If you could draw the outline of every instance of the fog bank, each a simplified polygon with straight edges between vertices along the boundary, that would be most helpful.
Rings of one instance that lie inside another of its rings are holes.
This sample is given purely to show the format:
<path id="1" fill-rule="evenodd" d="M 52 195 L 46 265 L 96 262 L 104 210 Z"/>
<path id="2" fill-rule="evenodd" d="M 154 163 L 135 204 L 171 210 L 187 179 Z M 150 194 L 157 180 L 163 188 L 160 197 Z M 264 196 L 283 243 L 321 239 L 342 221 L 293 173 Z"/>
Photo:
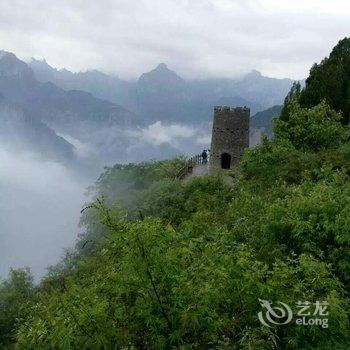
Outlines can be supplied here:
<path id="1" fill-rule="evenodd" d="M 0 146 L 0 277 L 5 277 L 10 267 L 15 268 L 29 266 L 37 278 L 45 274 L 45 269 L 48 265 L 56 263 L 62 255 L 64 248 L 68 248 L 73 246 L 77 236 L 80 211 L 84 201 L 84 190 L 90 181 L 72 173 L 61 164 L 39 160 L 32 154 L 28 153 L 18 155 L 5 150 Z"/>

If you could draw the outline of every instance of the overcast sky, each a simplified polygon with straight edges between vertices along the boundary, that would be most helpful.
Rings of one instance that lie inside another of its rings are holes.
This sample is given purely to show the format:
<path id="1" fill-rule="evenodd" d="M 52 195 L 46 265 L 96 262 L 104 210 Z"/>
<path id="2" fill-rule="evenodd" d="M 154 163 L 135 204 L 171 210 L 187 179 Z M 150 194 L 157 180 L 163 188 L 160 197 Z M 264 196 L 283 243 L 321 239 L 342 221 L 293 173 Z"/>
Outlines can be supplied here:
<path id="1" fill-rule="evenodd" d="M 185 77 L 231 77 L 256 68 L 267 76 L 301 78 L 306 76 L 311 65 L 326 56 L 339 39 L 350 35 L 350 0 L 344 0 L 201 0 L 10 0 L 0 0 L 0 48 L 16 53 L 21 59 L 44 58 L 53 66 L 77 71 L 95 68 L 127 78 L 137 78 L 141 73 L 151 69 L 161 61 Z"/>

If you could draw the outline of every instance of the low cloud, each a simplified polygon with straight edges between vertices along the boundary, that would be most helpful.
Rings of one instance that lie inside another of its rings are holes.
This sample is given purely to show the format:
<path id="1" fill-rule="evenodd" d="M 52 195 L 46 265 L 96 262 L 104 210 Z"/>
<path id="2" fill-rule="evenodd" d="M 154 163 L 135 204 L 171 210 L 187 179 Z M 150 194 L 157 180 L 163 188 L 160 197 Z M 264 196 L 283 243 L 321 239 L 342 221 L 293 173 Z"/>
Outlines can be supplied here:
<path id="1" fill-rule="evenodd" d="M 77 157 L 82 159 L 90 157 L 95 155 L 95 153 L 92 146 L 85 142 L 81 142 L 81 141 L 69 135 L 60 133 L 56 131 L 57 135 L 62 137 L 72 145 L 74 146 L 74 152 Z"/>
<path id="2" fill-rule="evenodd" d="M 210 145 L 211 141 L 211 135 L 209 134 L 205 134 L 207 135 L 202 135 L 197 137 L 196 142 L 200 145 L 201 145 L 205 146 Z"/>
<path id="3" fill-rule="evenodd" d="M 143 129 L 141 129 L 135 132 L 131 132 L 132 136 L 139 137 L 142 141 L 158 146 L 165 143 L 169 143 L 175 147 L 178 147 L 181 141 L 181 140 L 191 138 L 196 134 L 196 130 L 192 127 L 186 125 L 176 124 L 165 125 L 161 121 L 157 121 Z"/>
<path id="4" fill-rule="evenodd" d="M 0 146 L 0 189 L 1 193 L 0 202 L 0 277 L 5 277 L 10 267 L 15 268 L 29 266 L 37 277 L 43 275 L 47 266 L 57 262 L 65 249 L 73 246 L 77 236 L 80 211 L 84 201 L 84 192 L 87 185 L 87 180 L 70 172 L 67 168 L 57 163 L 40 161 L 32 153 L 16 154 L 6 151 Z"/>

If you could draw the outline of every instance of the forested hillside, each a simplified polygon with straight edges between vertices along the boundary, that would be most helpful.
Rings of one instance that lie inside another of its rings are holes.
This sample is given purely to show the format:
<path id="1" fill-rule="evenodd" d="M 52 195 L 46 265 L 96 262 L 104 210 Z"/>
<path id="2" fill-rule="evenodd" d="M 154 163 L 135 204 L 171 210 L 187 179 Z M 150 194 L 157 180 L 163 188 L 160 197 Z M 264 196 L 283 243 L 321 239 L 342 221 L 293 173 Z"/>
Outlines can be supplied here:
<path id="1" fill-rule="evenodd" d="M 186 160 L 178 158 L 169 161 L 122 165 L 107 168 L 90 191 L 95 194 L 94 201 L 83 209 L 81 222 L 84 232 L 74 250 L 35 287 L 28 270 L 12 271 L 8 279 L 0 285 L 0 342 L 2 348 L 33 349 L 247 349 L 348 349 L 350 342 L 349 308 L 350 276 L 350 129 L 342 123 L 344 117 L 341 109 L 334 110 L 326 101 L 302 107 L 299 92 L 287 98 L 284 108 L 289 118 L 274 119 L 274 140 L 265 138 L 261 145 L 246 151 L 240 166 L 232 172 L 232 185 L 228 185 L 218 174 L 194 179 L 184 184 L 176 176 Z M 259 322 L 258 313 L 262 310 L 259 299 L 281 302 L 294 306 L 300 301 L 328 303 L 327 328 L 320 325 L 299 325 L 293 321 L 277 326 L 268 327 Z"/>
<path id="2" fill-rule="evenodd" d="M 301 106 L 310 108 L 324 100 L 334 109 L 342 112 L 343 119 L 343 123 L 348 124 L 350 119 L 350 38 L 343 38 L 333 49 L 329 56 L 323 60 L 318 64 L 314 64 L 310 71 L 310 74 L 306 81 L 306 85 L 304 89 L 300 91 L 300 86 L 294 85 L 294 89 L 293 93 L 298 97 Z M 288 119 L 288 112 L 286 108 L 282 114 L 284 119 Z M 288 97 L 293 97 L 293 94 Z"/>

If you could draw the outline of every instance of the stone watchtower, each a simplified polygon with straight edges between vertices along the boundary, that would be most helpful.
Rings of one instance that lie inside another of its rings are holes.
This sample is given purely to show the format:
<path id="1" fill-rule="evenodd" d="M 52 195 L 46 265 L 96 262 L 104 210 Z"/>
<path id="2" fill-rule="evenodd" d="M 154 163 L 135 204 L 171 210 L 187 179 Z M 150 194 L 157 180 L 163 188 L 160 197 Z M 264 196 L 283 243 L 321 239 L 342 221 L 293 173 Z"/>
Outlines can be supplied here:
<path id="1" fill-rule="evenodd" d="M 245 149 L 249 147 L 249 129 L 250 109 L 246 107 L 239 107 L 235 108 L 225 107 L 214 107 L 214 119 L 213 123 L 211 147 L 210 158 L 210 170 L 221 169 L 229 169 L 236 165 L 239 160 L 242 156 Z"/>

